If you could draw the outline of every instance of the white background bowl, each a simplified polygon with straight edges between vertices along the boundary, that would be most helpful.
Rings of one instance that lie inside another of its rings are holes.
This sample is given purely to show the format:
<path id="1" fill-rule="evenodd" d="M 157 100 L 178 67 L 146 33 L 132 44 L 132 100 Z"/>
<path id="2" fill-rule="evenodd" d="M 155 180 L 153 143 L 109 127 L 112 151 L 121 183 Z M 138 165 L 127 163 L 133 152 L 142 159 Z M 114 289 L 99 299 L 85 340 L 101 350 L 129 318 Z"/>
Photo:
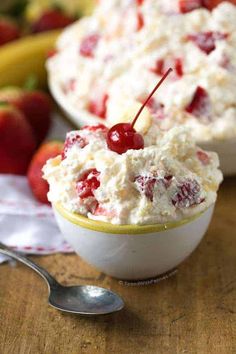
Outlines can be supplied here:
<path id="1" fill-rule="evenodd" d="M 162 231 L 141 233 L 134 234 L 109 232 L 110 224 L 103 223 L 105 231 L 90 229 L 87 227 L 96 228 L 97 222 L 84 218 L 88 221 L 89 227 L 78 225 L 73 219 L 73 214 L 66 212 L 60 207 L 54 205 L 54 211 L 59 226 L 66 240 L 72 247 L 83 259 L 103 272 L 109 275 L 120 279 L 135 280 L 147 279 L 164 273 L 175 268 L 193 252 L 203 237 L 207 229 L 211 219 L 214 208 L 213 205 L 195 218 L 183 224 L 179 223 L 179 226 Z M 118 232 L 122 232 L 122 227 L 117 225 L 112 228 Z M 141 226 L 139 231 L 145 230 Z M 106 224 L 108 226 L 106 231 Z"/>
<path id="2" fill-rule="evenodd" d="M 236 139 L 230 139 L 232 140 L 207 142 L 198 143 L 199 146 L 208 151 L 214 151 L 218 153 L 220 160 L 220 166 L 222 171 L 225 176 L 236 175 Z M 52 94 L 58 104 L 64 112 L 68 117 L 76 126 L 91 125 L 99 123 L 107 123 L 103 119 L 97 118 L 90 114 L 85 112 L 81 112 L 76 109 L 71 105 L 68 105 L 68 102 L 65 98 L 65 96 L 58 86 L 54 80 L 49 78 L 49 86 Z"/>

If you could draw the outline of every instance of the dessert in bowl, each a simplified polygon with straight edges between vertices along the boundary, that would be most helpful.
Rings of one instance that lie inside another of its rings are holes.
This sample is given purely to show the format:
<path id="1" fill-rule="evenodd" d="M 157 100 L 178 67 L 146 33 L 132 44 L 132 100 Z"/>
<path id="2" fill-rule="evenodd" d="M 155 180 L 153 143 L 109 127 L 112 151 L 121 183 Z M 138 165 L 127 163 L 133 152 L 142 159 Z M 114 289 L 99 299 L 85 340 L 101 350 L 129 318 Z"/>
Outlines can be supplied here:
<path id="1" fill-rule="evenodd" d="M 185 259 L 196 247 L 205 233 L 210 221 L 216 199 L 218 187 L 222 180 L 222 174 L 219 169 L 219 162 L 217 154 L 213 152 L 206 152 L 196 146 L 189 130 L 185 127 L 175 127 L 167 131 L 150 128 L 145 132 L 142 131 L 145 126 L 146 119 L 145 114 L 141 114 L 145 108 L 144 104 L 142 109 L 138 111 L 132 124 L 118 124 L 108 130 L 104 125 L 86 126 L 78 131 L 73 131 L 67 134 L 62 155 L 48 161 L 43 170 L 44 176 L 50 186 L 48 197 L 53 205 L 58 223 L 66 239 L 80 256 L 90 263 L 109 275 L 124 279 L 142 279 L 152 277 L 172 269 Z M 144 103 L 147 105 L 155 91 L 166 76 L 167 72 Z"/>
<path id="2" fill-rule="evenodd" d="M 157 126 L 161 129 L 169 129 L 174 126 L 184 124 L 193 130 L 195 138 L 199 145 L 207 148 L 212 146 L 219 154 L 223 169 L 227 174 L 236 173 L 236 107 L 235 103 L 236 77 L 236 6 L 227 2 L 223 2 L 211 11 L 196 5 L 186 9 L 182 8 L 183 1 L 147 0 L 140 1 L 114 0 L 109 1 L 101 0 L 93 15 L 78 22 L 64 31 L 57 42 L 57 53 L 48 60 L 49 85 L 54 96 L 65 111 L 69 114 L 76 124 L 93 124 L 102 122 L 109 127 L 119 122 L 124 122 L 132 117 L 132 113 L 142 102 L 158 77 L 160 77 L 168 66 L 172 66 L 175 72 L 169 77 L 165 86 L 161 88 L 158 98 L 154 97 L 147 107 L 146 113 L 149 117 L 146 122 L 146 129 L 152 125 Z M 202 2 L 195 1 L 190 3 L 198 4 Z"/>

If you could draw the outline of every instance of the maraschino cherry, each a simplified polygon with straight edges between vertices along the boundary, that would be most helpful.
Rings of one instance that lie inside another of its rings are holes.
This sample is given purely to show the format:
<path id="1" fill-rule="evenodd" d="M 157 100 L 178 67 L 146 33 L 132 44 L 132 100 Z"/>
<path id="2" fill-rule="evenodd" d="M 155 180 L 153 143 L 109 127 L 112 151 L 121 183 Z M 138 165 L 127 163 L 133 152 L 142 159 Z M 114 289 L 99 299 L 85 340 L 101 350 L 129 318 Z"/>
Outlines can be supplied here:
<path id="1" fill-rule="evenodd" d="M 173 69 L 169 68 L 155 87 L 143 104 L 137 113 L 132 123 L 119 123 L 110 128 L 108 132 L 106 142 L 107 140 L 107 145 L 109 149 L 118 153 L 118 154 L 122 154 L 126 152 L 126 151 L 130 149 L 138 150 L 144 148 L 144 140 L 141 134 L 137 133 L 134 127 L 137 120 L 145 107 L 153 95 Z"/>

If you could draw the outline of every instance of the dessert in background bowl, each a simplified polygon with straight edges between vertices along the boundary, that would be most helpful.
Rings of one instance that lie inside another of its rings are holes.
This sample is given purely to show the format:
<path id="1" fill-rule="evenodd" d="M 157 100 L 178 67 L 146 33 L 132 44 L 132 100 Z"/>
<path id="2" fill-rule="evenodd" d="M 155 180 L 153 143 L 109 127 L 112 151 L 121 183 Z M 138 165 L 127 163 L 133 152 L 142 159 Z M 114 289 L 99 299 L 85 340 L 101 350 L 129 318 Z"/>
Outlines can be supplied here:
<path id="1" fill-rule="evenodd" d="M 216 153 L 204 151 L 196 146 L 188 129 L 184 127 L 175 127 L 165 132 L 158 129 L 153 133 L 152 127 L 142 134 L 131 129 L 128 123 L 129 138 L 132 134 L 133 148 L 127 148 L 118 141 L 118 146 L 115 142 L 120 125 L 114 127 L 109 130 L 102 124 L 93 126 L 86 126 L 78 131 L 73 131 L 67 134 L 62 154 L 48 161 L 43 169 L 44 175 L 50 186 L 48 197 L 53 205 L 59 226 L 67 241 L 82 258 L 109 275 L 124 279 L 145 279 L 161 274 L 175 267 L 191 254 L 202 238 L 210 222 L 216 199 L 218 187 L 222 180 L 222 174 L 218 168 L 219 162 Z M 142 127 L 143 119 L 140 115 L 137 127 Z M 111 135 L 116 128 L 115 137 Z"/>
<path id="2" fill-rule="evenodd" d="M 158 77 L 162 75 L 168 66 L 172 66 L 175 70 L 165 86 L 160 91 L 158 98 L 153 98 L 146 110 L 147 120 L 145 130 L 152 125 L 166 130 L 176 125 L 187 125 L 194 133 L 194 137 L 200 145 L 205 147 L 212 146 L 219 154 L 223 171 L 227 174 L 236 173 L 236 110 L 235 103 L 236 75 L 236 6 L 228 2 L 223 2 L 210 11 L 200 1 L 190 2 L 199 5 L 192 8 L 185 8 L 187 2 L 175 0 L 171 2 L 150 0 L 136 1 L 108 1 L 102 0 L 91 17 L 85 18 L 66 29 L 57 41 L 57 52 L 48 61 L 49 84 L 55 98 L 76 124 L 86 124 L 103 123 L 108 126 L 127 120 L 142 102 Z"/>

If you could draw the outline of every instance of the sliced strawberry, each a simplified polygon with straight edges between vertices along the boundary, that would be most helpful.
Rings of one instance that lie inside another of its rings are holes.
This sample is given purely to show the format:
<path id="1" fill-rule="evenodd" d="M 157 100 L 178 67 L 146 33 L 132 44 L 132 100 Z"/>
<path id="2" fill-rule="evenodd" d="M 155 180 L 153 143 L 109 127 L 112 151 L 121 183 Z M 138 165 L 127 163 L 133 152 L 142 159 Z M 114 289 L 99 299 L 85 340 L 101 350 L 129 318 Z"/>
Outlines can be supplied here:
<path id="1" fill-rule="evenodd" d="M 50 50 L 49 50 L 46 55 L 47 59 L 55 56 L 58 52 L 58 50 L 54 48 Z"/>
<path id="2" fill-rule="evenodd" d="M 94 52 L 97 46 L 100 39 L 100 35 L 95 33 L 96 34 L 91 34 L 85 37 L 82 41 L 80 47 L 80 54 L 85 57 L 88 57 L 93 58 L 94 56 Z"/>
<path id="3" fill-rule="evenodd" d="M 107 118 L 106 117 L 107 111 L 107 102 L 109 97 L 108 94 L 105 94 L 101 97 L 99 97 L 96 99 L 91 100 L 88 105 L 88 110 L 90 113 L 95 115 L 103 119 Z"/>
<path id="4" fill-rule="evenodd" d="M 91 169 L 87 171 L 77 180 L 76 187 L 77 192 L 80 198 L 85 199 L 83 198 L 94 197 L 94 192 L 100 185 L 99 177 L 100 173 L 95 169 Z"/>
<path id="5" fill-rule="evenodd" d="M 154 187 L 156 182 L 156 178 L 154 177 L 143 176 L 139 176 L 135 178 L 135 183 L 137 186 L 137 187 L 141 194 L 143 194 L 151 201 L 153 201 L 153 197 Z"/>
<path id="6" fill-rule="evenodd" d="M 66 94 L 69 94 L 67 93 L 71 92 L 75 91 L 76 85 L 76 79 L 69 79 L 65 84 L 63 88 L 63 92 Z"/>
<path id="7" fill-rule="evenodd" d="M 158 102 L 153 98 L 151 98 L 147 104 L 148 105 L 146 105 L 150 112 L 153 117 L 154 118 L 160 120 L 165 118 L 164 105 L 164 104 Z"/>
<path id="8" fill-rule="evenodd" d="M 157 75 L 161 76 L 162 74 L 163 76 L 164 68 L 164 59 L 158 59 L 155 64 L 155 67 L 151 68 L 150 67 L 150 71 L 151 71 Z"/>
<path id="9" fill-rule="evenodd" d="M 205 199 L 200 198 L 200 194 L 201 190 L 199 183 L 195 180 L 187 179 L 184 183 L 180 184 L 177 191 L 172 198 L 172 203 L 175 207 L 180 208 L 185 208 L 202 203 Z"/>
<path id="10" fill-rule="evenodd" d="M 143 28 L 145 23 L 144 20 L 143 14 L 139 11 L 137 13 L 137 25 L 136 30 L 139 31 Z"/>
<path id="11" fill-rule="evenodd" d="M 183 75 L 183 62 L 181 58 L 175 58 L 175 63 L 174 67 L 176 74 L 180 77 L 184 76 Z"/>
<path id="12" fill-rule="evenodd" d="M 93 132 L 95 132 L 101 130 L 105 132 L 109 129 L 104 125 L 102 124 L 99 124 L 95 125 L 87 125 L 80 129 L 83 130 L 87 130 Z"/>
<path id="13" fill-rule="evenodd" d="M 204 117 L 209 117 L 211 108 L 211 104 L 209 96 L 206 90 L 203 88 L 199 86 L 198 86 L 195 92 L 192 100 L 189 105 L 185 108 L 186 112 L 187 112 L 199 118 Z"/>
<path id="14" fill-rule="evenodd" d="M 140 176 L 142 175 L 135 177 L 135 181 L 134 181 L 140 193 L 145 195 L 150 201 L 153 201 L 154 189 L 154 188 L 157 183 L 161 183 L 167 190 L 171 184 L 173 176 L 169 175 L 164 176 L 166 177 L 160 178 L 159 178 L 155 176 Z"/>
<path id="15" fill-rule="evenodd" d="M 221 58 L 220 59 L 218 63 L 219 65 L 220 66 L 225 69 L 227 70 L 231 70 L 233 67 L 231 63 L 230 58 L 224 53 L 223 53 Z"/>
<path id="16" fill-rule="evenodd" d="M 144 2 L 144 0 L 136 0 L 136 2 L 138 6 L 142 6 Z"/>
<path id="17" fill-rule="evenodd" d="M 98 204 L 97 205 L 97 206 L 93 213 L 93 215 L 97 216 L 101 215 L 102 216 L 112 217 L 111 218 L 116 216 L 116 212 L 113 210 L 109 210 L 103 207 L 102 205 Z"/>
<path id="18" fill-rule="evenodd" d="M 198 151 L 197 152 L 197 156 L 199 160 L 200 160 L 203 165 L 205 165 L 205 166 L 209 164 L 210 160 L 209 155 L 205 152 L 201 150 L 200 150 Z"/>
<path id="19" fill-rule="evenodd" d="M 201 8 L 203 5 L 203 1 L 201 0 L 179 0 L 179 11 L 182 13 L 187 13 L 199 8 Z"/>
<path id="20" fill-rule="evenodd" d="M 175 72 L 178 77 L 182 77 L 183 75 L 183 60 L 180 58 L 171 58 L 173 59 L 168 59 L 166 60 L 162 59 L 158 59 L 155 64 L 155 67 L 151 68 L 150 71 L 151 71 L 157 75 L 161 76 L 164 75 L 164 74 L 169 67 L 172 67 L 175 71 Z"/>
<path id="21" fill-rule="evenodd" d="M 67 136 L 65 141 L 64 146 L 62 153 L 62 159 L 64 160 L 67 156 L 68 150 L 72 148 L 72 146 L 76 145 L 78 147 L 82 149 L 83 148 L 87 145 L 87 143 L 85 139 L 80 136 L 78 132 L 70 132 Z"/>
<path id="22" fill-rule="evenodd" d="M 201 32 L 194 34 L 188 35 L 188 37 L 187 38 L 193 42 L 195 44 L 204 52 L 208 55 L 209 54 L 216 48 L 216 41 L 219 40 L 223 40 L 227 38 L 228 36 L 228 34 L 222 33 L 217 31 L 213 32 L 211 31 L 207 31 L 209 32 Z"/>
<path id="23" fill-rule="evenodd" d="M 223 3 L 223 0 L 203 0 L 204 7 L 205 7 L 210 10 L 211 10 L 218 6 L 222 1 Z M 224 0 L 231 3 L 235 5 L 236 5 L 236 0 Z"/>
<path id="24" fill-rule="evenodd" d="M 171 184 L 173 177 L 172 175 L 167 175 L 163 178 L 163 182 L 166 188 L 170 188 L 169 187 Z"/>

